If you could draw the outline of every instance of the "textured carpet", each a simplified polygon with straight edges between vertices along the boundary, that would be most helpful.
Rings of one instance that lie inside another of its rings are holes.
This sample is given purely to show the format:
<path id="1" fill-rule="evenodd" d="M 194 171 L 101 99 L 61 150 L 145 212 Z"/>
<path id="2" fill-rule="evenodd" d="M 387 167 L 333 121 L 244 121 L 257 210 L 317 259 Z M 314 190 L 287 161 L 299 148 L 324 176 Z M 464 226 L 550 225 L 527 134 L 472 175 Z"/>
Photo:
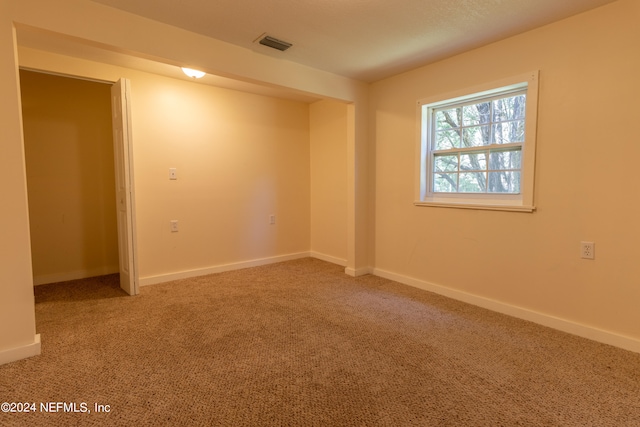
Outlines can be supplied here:
<path id="1" fill-rule="evenodd" d="M 311 258 L 144 287 L 138 297 L 127 297 L 118 287 L 116 275 L 35 287 L 37 331 L 42 337 L 42 355 L 0 367 L 0 402 L 35 402 L 36 413 L 0 413 L 1 426 L 80 425 L 360 426 L 640 426 L 640 355 L 603 345 L 372 276 L 346 277 L 341 267 Z M 63 412 L 44 412 L 40 404 L 48 402 Z M 95 404 L 102 404 L 109 412 L 95 412 Z M 66 412 L 59 401 L 80 412 Z"/>

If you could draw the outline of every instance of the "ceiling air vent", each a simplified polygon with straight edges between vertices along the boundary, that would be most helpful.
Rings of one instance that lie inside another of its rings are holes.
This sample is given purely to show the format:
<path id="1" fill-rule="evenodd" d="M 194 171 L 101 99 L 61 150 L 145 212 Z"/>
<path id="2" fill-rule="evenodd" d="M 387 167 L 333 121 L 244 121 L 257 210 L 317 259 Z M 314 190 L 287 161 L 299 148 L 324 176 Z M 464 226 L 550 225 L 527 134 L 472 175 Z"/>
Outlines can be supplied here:
<path id="1" fill-rule="evenodd" d="M 260 44 L 266 46 L 282 51 L 289 49 L 292 45 L 292 44 L 275 38 L 267 35 L 264 35 L 259 41 Z"/>

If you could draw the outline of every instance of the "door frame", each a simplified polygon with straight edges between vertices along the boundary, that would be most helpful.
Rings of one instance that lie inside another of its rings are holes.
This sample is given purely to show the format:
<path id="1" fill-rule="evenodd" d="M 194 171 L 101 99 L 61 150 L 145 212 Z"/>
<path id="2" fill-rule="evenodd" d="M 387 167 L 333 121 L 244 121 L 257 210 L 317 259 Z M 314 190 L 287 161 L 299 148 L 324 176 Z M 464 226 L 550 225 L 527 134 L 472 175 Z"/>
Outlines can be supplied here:
<path id="1" fill-rule="evenodd" d="M 120 284 L 121 288 L 130 295 L 137 295 L 139 291 L 139 285 L 136 229 L 134 173 L 133 168 L 133 153 L 131 123 L 131 86 L 129 79 L 121 78 L 111 86 L 111 100 L 114 152 L 114 166 L 116 186 L 117 221 L 118 235 Z"/>
<path id="2" fill-rule="evenodd" d="M 126 292 L 131 295 L 135 295 L 139 293 L 139 281 L 137 257 L 137 237 L 135 207 L 135 194 L 133 182 L 133 151 L 131 141 L 131 101 L 130 80 L 122 78 L 117 81 L 99 79 L 77 75 L 56 72 L 51 70 L 20 66 L 19 69 L 28 71 L 80 80 L 85 80 L 108 85 L 112 87 L 120 82 L 124 82 L 123 87 L 123 101 L 121 107 L 122 126 L 126 133 L 127 174 L 128 190 L 128 219 L 130 242 L 126 242 L 129 248 L 132 283 L 130 287 L 133 292 Z M 110 98 L 110 103 L 113 126 L 114 99 L 112 94 Z M 116 165 L 114 163 L 114 175 L 119 173 Z M 120 226 L 118 223 L 118 239 L 120 239 Z M 115 148 L 115 134 L 113 138 L 114 150 Z M 119 271 L 122 271 L 122 267 L 119 261 Z M 72 280 L 75 278 L 65 279 Z M 120 172 L 124 173 L 124 169 Z M 118 244 L 120 248 L 120 241 Z"/>

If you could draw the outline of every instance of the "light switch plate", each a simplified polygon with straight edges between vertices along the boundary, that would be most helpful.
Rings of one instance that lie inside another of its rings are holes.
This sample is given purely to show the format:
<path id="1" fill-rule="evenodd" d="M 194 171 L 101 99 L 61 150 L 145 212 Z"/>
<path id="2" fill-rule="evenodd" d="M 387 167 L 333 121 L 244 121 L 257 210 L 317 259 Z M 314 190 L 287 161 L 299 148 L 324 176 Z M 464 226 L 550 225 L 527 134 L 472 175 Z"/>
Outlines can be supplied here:
<path id="1" fill-rule="evenodd" d="M 172 180 L 177 180 L 177 173 L 176 168 L 169 168 L 169 179 Z"/>

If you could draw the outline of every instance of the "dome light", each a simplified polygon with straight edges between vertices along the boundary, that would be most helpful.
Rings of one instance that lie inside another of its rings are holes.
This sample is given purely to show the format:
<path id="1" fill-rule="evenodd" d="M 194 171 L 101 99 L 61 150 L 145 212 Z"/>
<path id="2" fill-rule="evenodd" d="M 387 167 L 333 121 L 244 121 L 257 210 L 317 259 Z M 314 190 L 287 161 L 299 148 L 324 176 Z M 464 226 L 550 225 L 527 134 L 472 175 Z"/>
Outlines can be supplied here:
<path id="1" fill-rule="evenodd" d="M 188 68 L 182 67 L 182 71 L 188 76 L 192 78 L 197 79 L 202 78 L 206 73 L 204 72 Z"/>

